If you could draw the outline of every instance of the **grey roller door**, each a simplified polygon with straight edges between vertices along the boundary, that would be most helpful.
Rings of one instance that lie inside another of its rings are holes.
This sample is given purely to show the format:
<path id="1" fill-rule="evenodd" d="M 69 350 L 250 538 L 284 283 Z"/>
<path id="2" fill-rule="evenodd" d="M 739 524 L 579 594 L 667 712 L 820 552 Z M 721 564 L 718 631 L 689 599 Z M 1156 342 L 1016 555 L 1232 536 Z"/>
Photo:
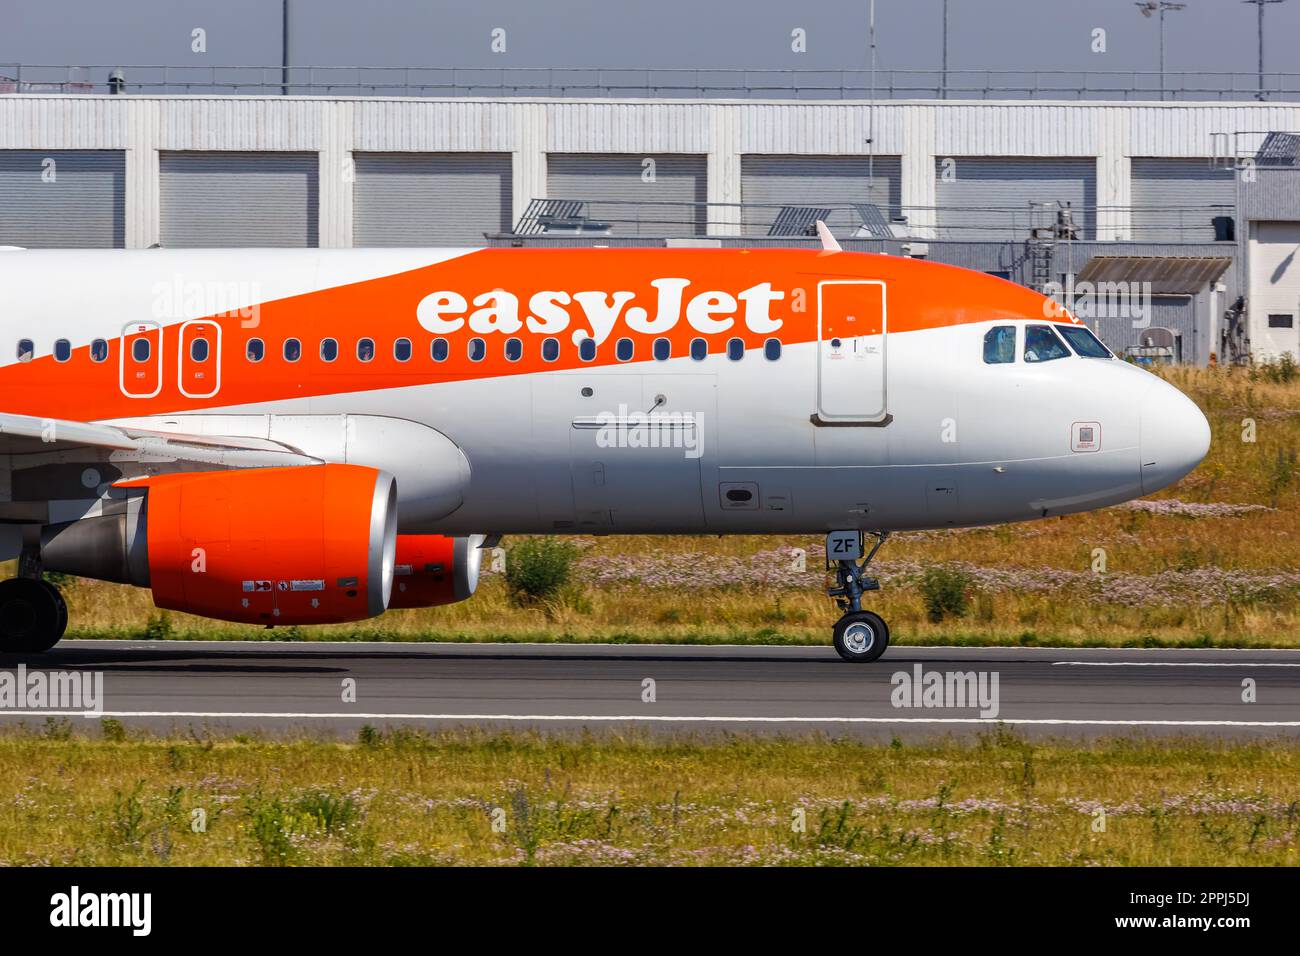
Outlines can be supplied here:
<path id="1" fill-rule="evenodd" d="M 705 234 L 707 221 L 707 158 L 700 154 L 549 154 L 548 159 L 548 198 L 592 200 L 587 212 L 590 218 L 610 223 L 613 236 L 688 236 Z"/>
<path id="2" fill-rule="evenodd" d="M 1212 220 L 1214 216 L 1234 216 L 1235 188 L 1232 169 L 1212 168 L 1206 159 L 1178 159 L 1134 158 L 1131 162 L 1131 212 L 1132 238 L 1136 241 L 1213 241 L 1215 236 Z"/>
<path id="3" fill-rule="evenodd" d="M 846 206 L 857 203 L 875 203 L 889 215 L 897 215 L 901 202 L 901 177 L 899 156 L 877 156 L 870 160 L 864 156 L 763 155 L 748 154 L 741 159 L 743 218 L 746 235 L 764 236 L 781 206 Z M 860 224 L 860 219 L 851 208 L 834 209 L 827 220 L 828 226 L 839 235 L 851 235 Z"/>
<path id="4" fill-rule="evenodd" d="M 164 248 L 207 247 L 313 247 L 318 245 L 319 165 L 317 153 L 233 152 L 164 152 L 160 154 L 161 191 L 161 240 Z"/>
<path id="5" fill-rule="evenodd" d="M 1197 345 L 1195 297 L 1188 295 L 1155 295 L 1150 298 L 1150 315 L 1138 319 L 1132 315 L 1105 316 L 1089 323 L 1108 346 L 1122 357 L 1130 346 L 1140 346 L 1142 334 L 1152 329 L 1168 329 L 1175 334 L 1175 362 L 1196 363 L 1200 361 Z M 1135 319 L 1142 327 L 1134 327 Z"/>
<path id="6" fill-rule="evenodd" d="M 125 153 L 114 151 L 0 150 L 0 245 L 14 245 L 32 248 L 116 248 L 124 247 Z"/>
<path id="7" fill-rule="evenodd" d="M 509 232 L 512 227 L 512 165 L 510 153 L 355 153 L 356 175 L 354 190 L 354 246 L 483 246 L 485 233 Z"/>
<path id="8" fill-rule="evenodd" d="M 1069 204 L 1071 216 L 1078 229 L 1078 238 L 1091 238 L 1095 235 L 1096 165 L 1093 159 L 1060 159 L 961 157 L 940 157 L 936 159 L 936 204 L 940 238 L 959 240 L 984 239 L 1027 239 L 1034 226 L 1050 226 L 1055 220 L 1055 203 Z M 1034 203 L 1053 204 L 1035 208 Z"/>

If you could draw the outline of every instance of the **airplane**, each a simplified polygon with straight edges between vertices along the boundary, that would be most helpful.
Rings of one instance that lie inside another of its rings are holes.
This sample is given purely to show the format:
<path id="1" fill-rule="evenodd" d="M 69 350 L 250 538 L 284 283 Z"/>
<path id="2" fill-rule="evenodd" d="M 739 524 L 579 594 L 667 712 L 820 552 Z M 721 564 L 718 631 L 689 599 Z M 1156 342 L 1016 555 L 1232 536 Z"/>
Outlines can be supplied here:
<path id="1" fill-rule="evenodd" d="M 623 248 L 67 250 L 0 250 L 0 560 L 18 559 L 18 576 L 0 583 L 0 651 L 34 653 L 52 649 L 67 627 L 67 607 L 46 570 L 150 588 L 157 607 L 253 625 L 308 625 L 363 620 L 393 608 L 438 606 L 473 595 L 484 550 L 508 535 L 824 534 L 839 616 L 830 636 L 842 659 L 876 661 L 889 644 L 889 626 L 862 602 L 878 585 L 868 567 L 891 532 L 990 525 L 1094 510 L 1156 492 L 1185 476 L 1207 453 L 1211 431 L 1198 406 L 1170 383 L 1117 357 L 1076 317 L 1040 293 L 993 276 L 917 259 L 843 251 L 821 226 L 822 249 Z"/>

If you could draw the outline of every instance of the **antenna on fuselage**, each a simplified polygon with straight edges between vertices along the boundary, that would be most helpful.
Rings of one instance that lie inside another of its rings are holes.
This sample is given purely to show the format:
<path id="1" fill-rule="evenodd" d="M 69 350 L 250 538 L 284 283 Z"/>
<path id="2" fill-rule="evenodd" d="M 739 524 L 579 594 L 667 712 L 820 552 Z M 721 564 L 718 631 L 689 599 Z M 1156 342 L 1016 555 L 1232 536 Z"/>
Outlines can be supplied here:
<path id="1" fill-rule="evenodd" d="M 843 250 L 823 220 L 820 219 L 815 221 L 816 232 L 822 243 L 822 247 L 824 251 L 838 252 Z"/>

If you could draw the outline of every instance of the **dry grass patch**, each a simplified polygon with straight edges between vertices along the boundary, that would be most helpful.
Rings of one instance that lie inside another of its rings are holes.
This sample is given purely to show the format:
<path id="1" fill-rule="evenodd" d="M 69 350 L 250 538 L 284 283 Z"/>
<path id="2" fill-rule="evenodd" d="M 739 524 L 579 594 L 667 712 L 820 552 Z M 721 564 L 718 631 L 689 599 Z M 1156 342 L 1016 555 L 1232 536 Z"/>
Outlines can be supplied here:
<path id="1" fill-rule="evenodd" d="M 871 745 L 822 737 L 793 740 L 732 737 L 673 741 L 633 735 L 585 739 L 536 736 L 364 731 L 358 744 L 247 739 L 132 739 L 110 724 L 108 740 L 67 737 L 61 730 L 0 737 L 0 864 L 179 865 L 407 864 L 536 865 L 842 864 L 1267 865 L 1295 863 L 1300 815 L 1300 745 L 1293 741 L 1241 745 L 1202 741 L 1112 740 L 1083 746 L 1034 742 L 997 730 L 969 743 Z"/>

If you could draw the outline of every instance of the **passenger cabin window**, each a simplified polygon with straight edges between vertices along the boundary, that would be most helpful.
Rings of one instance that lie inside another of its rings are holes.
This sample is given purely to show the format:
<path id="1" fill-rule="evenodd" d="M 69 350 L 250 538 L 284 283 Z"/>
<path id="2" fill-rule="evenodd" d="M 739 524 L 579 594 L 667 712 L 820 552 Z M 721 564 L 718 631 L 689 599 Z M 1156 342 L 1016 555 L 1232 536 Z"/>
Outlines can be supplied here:
<path id="1" fill-rule="evenodd" d="M 476 337 L 470 340 L 468 344 L 468 356 L 471 361 L 476 362 L 482 361 L 486 355 L 486 344 L 484 340 Z"/>
<path id="2" fill-rule="evenodd" d="M 151 353 L 151 344 L 149 340 L 145 338 L 138 338 L 132 344 L 132 355 L 134 360 L 138 363 L 143 363 L 149 360 Z"/>
<path id="3" fill-rule="evenodd" d="M 1067 357 L 1071 354 L 1049 326 L 1043 325 L 1032 325 L 1026 327 L 1026 334 L 1024 352 L 1025 362 L 1042 362 Z"/>
<path id="4" fill-rule="evenodd" d="M 513 362 L 519 361 L 522 357 L 523 351 L 523 347 L 521 339 L 513 337 L 506 340 L 505 347 L 505 355 L 508 361 Z"/>
<path id="5" fill-rule="evenodd" d="M 34 355 L 34 344 L 32 340 L 28 339 L 19 339 L 17 346 L 17 358 L 19 362 L 30 362 Z"/>
<path id="6" fill-rule="evenodd" d="M 690 347 L 690 355 L 693 360 L 698 361 L 704 360 L 708 356 L 709 348 L 706 340 L 702 338 L 696 338 L 692 340 Z"/>
<path id="7" fill-rule="evenodd" d="M 364 362 L 369 362 L 373 360 L 375 356 L 375 345 L 373 339 L 367 338 L 358 339 L 356 355 L 359 361 Z"/>
<path id="8" fill-rule="evenodd" d="M 778 360 L 781 356 L 782 344 L 780 340 L 776 338 L 768 338 L 764 345 L 764 354 L 767 360 L 772 361 Z"/>
<path id="9" fill-rule="evenodd" d="M 90 350 L 90 357 L 92 361 L 98 363 L 106 361 L 108 357 L 109 349 L 107 341 L 103 339 L 96 339 L 91 343 Z"/>
<path id="10" fill-rule="evenodd" d="M 254 363 L 260 362 L 264 358 L 265 350 L 263 341 L 258 338 L 251 338 L 246 344 L 246 356 L 248 361 Z M 92 358 L 93 356 L 93 347 L 92 349 Z"/>
<path id="11" fill-rule="evenodd" d="M 653 356 L 656 361 L 667 361 L 671 356 L 671 342 L 668 338 L 656 338 L 653 344 Z"/>
<path id="12" fill-rule="evenodd" d="M 579 356 L 582 361 L 587 362 L 591 362 L 596 358 L 597 350 L 596 341 L 592 338 L 588 337 L 582 339 L 579 344 Z"/>
<path id="13" fill-rule="evenodd" d="M 616 345 L 616 356 L 619 362 L 626 362 L 631 360 L 634 355 L 634 342 L 629 338 L 620 338 Z"/>
<path id="14" fill-rule="evenodd" d="M 329 363 L 335 361 L 338 356 L 338 345 L 337 340 L 330 338 L 326 338 L 321 341 L 319 354 L 322 361 Z"/>
<path id="15" fill-rule="evenodd" d="M 1056 329 L 1079 356 L 1083 357 L 1108 359 L 1113 357 L 1109 350 L 1087 327 L 1079 325 L 1056 325 Z"/>
<path id="16" fill-rule="evenodd" d="M 1008 325 L 994 327 L 984 334 L 983 359 L 986 364 L 998 364 L 1011 363 L 1015 361 L 1016 327 Z"/>
<path id="17" fill-rule="evenodd" d="M 54 357 L 57 362 L 66 362 L 71 358 L 72 350 L 70 341 L 66 339 L 58 339 L 54 345 Z"/>
<path id="18" fill-rule="evenodd" d="M 543 360 L 547 362 L 553 362 L 558 360 L 560 352 L 560 343 L 557 338 L 551 337 L 544 340 L 542 344 L 541 352 Z"/>
<path id="19" fill-rule="evenodd" d="M 436 338 L 432 341 L 431 348 L 431 357 L 434 362 L 443 362 L 447 360 L 449 353 L 449 348 L 448 341 L 444 338 Z"/>
<path id="20" fill-rule="evenodd" d="M 190 357 L 193 362 L 198 363 L 206 362 L 209 356 L 210 348 L 208 341 L 202 338 L 196 338 L 191 342 L 190 351 Z"/>
<path id="21" fill-rule="evenodd" d="M 743 340 L 738 338 L 731 338 L 727 344 L 727 355 L 730 360 L 735 361 L 742 359 L 745 353 L 745 345 Z"/>
<path id="22" fill-rule="evenodd" d="M 282 354 L 285 361 L 290 362 L 297 362 L 301 357 L 301 342 L 293 337 L 284 341 Z"/>
<path id="23" fill-rule="evenodd" d="M 412 344 L 410 339 L 406 338 L 398 338 L 394 343 L 394 358 L 399 362 L 408 362 L 412 356 Z"/>

